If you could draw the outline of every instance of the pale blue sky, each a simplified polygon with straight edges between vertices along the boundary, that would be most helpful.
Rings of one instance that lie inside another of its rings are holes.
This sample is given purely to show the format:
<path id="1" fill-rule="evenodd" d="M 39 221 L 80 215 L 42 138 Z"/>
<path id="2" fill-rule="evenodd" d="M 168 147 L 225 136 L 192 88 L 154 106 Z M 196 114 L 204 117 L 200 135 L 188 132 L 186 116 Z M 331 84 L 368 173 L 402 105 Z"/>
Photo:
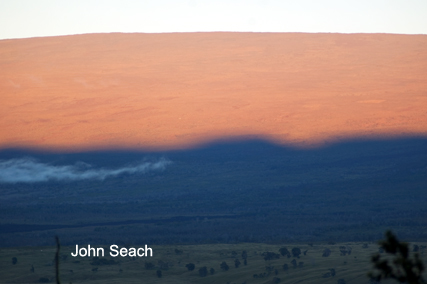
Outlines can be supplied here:
<path id="1" fill-rule="evenodd" d="M 302 32 L 375 33 L 427 34 L 427 0 L 262 0 L 180 0 L 155 0 L 149 1 L 121 0 L 0 0 L 0 39 L 92 33 L 119 32 L 138 32 L 151 33 L 174 32 L 225 31 L 258 32 Z"/>

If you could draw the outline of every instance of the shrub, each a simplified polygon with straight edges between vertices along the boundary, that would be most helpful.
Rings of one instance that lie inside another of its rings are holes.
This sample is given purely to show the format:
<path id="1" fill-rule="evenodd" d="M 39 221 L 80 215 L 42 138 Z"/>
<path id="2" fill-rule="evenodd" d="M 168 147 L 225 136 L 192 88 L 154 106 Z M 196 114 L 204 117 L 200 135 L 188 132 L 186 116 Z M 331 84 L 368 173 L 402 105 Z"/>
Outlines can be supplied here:
<path id="1" fill-rule="evenodd" d="M 293 268 L 297 268 L 297 263 L 295 259 L 294 258 L 291 262 L 291 263 L 293 266 Z"/>
<path id="2" fill-rule="evenodd" d="M 241 263 L 238 259 L 235 259 L 235 263 L 234 261 L 235 265 L 235 268 L 238 268 Z"/>
<path id="3" fill-rule="evenodd" d="M 261 255 L 264 256 L 264 260 L 266 261 L 268 260 L 279 259 L 280 257 L 280 255 L 273 252 L 265 252 Z"/>
<path id="4" fill-rule="evenodd" d="M 247 258 L 247 254 L 246 250 L 244 250 L 241 255 L 242 259 L 246 259 Z"/>
<path id="5" fill-rule="evenodd" d="M 346 246 L 341 246 L 339 247 L 340 253 L 341 256 L 345 256 L 347 253 L 348 252 Z"/>
<path id="6" fill-rule="evenodd" d="M 185 267 L 189 270 L 187 271 L 193 271 L 195 269 L 195 265 L 192 263 L 188 263 L 188 265 L 187 263 Z"/>
<path id="7" fill-rule="evenodd" d="M 198 272 L 200 273 L 198 274 L 202 277 L 203 277 L 207 276 L 208 272 L 207 267 L 205 266 L 203 267 L 201 267 Z"/>
<path id="8" fill-rule="evenodd" d="M 326 257 L 330 256 L 331 252 L 331 250 L 327 248 L 325 248 L 323 252 L 322 257 Z"/>
<path id="9" fill-rule="evenodd" d="M 299 258 L 299 257 L 301 253 L 301 249 L 296 247 L 295 246 L 292 250 L 292 254 L 294 258 L 295 257 Z"/>
<path id="10" fill-rule="evenodd" d="M 225 271 L 228 271 L 229 269 L 229 267 L 225 261 L 220 264 L 220 268 Z"/>
<path id="11" fill-rule="evenodd" d="M 283 256 L 285 256 L 285 255 L 289 257 L 290 257 L 290 253 L 286 247 L 283 247 L 279 249 L 280 254 Z"/>
<path id="12" fill-rule="evenodd" d="M 153 263 L 149 262 L 145 262 L 144 267 L 145 265 L 145 269 L 149 270 L 154 268 L 155 266 Z"/>

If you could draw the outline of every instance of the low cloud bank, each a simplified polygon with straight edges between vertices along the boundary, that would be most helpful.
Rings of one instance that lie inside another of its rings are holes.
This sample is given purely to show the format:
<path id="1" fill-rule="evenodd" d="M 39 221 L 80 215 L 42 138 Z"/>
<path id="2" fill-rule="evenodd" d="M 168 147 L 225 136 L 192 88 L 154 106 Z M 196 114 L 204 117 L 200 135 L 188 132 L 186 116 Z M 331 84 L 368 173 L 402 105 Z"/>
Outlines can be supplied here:
<path id="1" fill-rule="evenodd" d="M 26 183 L 37 182 L 41 182 L 54 180 L 59 181 L 74 181 L 92 179 L 104 180 L 105 178 L 117 176 L 123 174 L 127 174 L 144 173 L 152 171 L 157 171 L 165 169 L 167 165 L 171 164 L 171 161 L 163 158 L 155 162 L 142 162 L 136 165 L 123 167 L 115 169 L 93 168 L 88 164 L 80 162 L 73 165 L 65 165 L 57 166 L 39 162 L 37 160 L 30 158 L 19 158 L 21 159 L 0 160 L 0 183 L 15 183 L 22 182 Z"/>

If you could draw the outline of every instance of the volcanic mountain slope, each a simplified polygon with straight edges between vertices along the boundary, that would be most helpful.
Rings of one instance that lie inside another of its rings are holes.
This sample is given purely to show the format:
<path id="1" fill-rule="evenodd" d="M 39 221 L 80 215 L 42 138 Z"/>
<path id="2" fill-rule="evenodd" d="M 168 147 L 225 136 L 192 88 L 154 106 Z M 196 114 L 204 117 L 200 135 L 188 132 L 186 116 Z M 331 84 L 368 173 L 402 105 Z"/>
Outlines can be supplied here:
<path id="1" fill-rule="evenodd" d="M 183 148 L 222 137 L 236 137 L 267 138 L 279 143 L 293 143 L 302 146 L 343 137 L 378 135 L 425 134 L 427 130 L 427 79 L 427 35 L 263 33 L 177 33 L 173 34 L 93 34 L 40 38 L 0 40 L 0 147 L 54 147 L 65 150 L 112 148 L 174 149 Z"/>

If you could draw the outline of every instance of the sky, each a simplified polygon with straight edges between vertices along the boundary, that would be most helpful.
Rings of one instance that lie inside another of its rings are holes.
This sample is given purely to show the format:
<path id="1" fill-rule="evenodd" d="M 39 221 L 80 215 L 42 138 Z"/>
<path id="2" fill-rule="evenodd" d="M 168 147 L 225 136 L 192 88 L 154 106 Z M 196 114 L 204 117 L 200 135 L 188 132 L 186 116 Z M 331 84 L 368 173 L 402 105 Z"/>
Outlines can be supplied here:
<path id="1" fill-rule="evenodd" d="M 427 0 L 259 0 L 119 0 L 0 0 L 0 39 L 21 38 L 92 33 L 124 32 L 129 33 L 210 32 L 216 31 L 235 32 L 258 32 L 369 33 L 422 34 L 427 34 Z"/>

